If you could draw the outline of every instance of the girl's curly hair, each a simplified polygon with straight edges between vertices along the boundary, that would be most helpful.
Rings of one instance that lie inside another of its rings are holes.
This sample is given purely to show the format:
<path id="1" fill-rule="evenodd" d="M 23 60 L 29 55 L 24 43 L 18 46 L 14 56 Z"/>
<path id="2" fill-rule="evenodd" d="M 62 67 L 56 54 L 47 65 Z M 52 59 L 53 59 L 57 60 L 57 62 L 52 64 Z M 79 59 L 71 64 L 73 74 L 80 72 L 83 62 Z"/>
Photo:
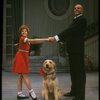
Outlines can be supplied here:
<path id="1" fill-rule="evenodd" d="M 19 28 L 18 34 L 19 32 L 19 36 L 20 38 L 21 34 L 22 29 L 26 29 L 28 33 L 28 35 L 30 30 L 28 25 L 21 25 Z"/>

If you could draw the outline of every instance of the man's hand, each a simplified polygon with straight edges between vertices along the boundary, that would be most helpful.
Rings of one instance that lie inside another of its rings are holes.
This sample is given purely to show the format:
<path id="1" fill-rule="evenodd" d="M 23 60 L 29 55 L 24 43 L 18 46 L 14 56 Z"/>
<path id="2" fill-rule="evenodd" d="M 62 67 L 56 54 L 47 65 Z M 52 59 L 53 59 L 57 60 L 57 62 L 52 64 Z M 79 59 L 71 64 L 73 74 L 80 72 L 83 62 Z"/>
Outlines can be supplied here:
<path id="1" fill-rule="evenodd" d="M 64 45 L 64 43 L 62 42 L 58 42 L 62 45 Z"/>
<path id="2" fill-rule="evenodd" d="M 49 41 L 51 42 L 55 42 L 57 40 L 53 37 L 48 37 Z"/>

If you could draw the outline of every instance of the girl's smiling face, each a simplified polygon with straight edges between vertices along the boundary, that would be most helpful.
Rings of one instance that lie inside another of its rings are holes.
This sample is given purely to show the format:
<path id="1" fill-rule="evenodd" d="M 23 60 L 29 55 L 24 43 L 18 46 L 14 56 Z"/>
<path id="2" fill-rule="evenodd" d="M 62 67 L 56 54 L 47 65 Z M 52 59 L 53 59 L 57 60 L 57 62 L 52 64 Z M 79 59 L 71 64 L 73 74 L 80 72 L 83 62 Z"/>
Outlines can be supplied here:
<path id="1" fill-rule="evenodd" d="M 23 36 L 27 36 L 28 34 L 28 33 L 27 29 L 22 29 L 21 32 L 22 37 Z"/>

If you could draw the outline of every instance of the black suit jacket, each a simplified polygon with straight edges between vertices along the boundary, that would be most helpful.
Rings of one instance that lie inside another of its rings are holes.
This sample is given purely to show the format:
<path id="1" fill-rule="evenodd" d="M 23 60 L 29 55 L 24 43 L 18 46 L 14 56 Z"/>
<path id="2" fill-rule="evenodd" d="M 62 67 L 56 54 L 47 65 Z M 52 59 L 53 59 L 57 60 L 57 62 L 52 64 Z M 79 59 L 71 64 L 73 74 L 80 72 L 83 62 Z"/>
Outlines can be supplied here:
<path id="1" fill-rule="evenodd" d="M 68 52 L 77 53 L 82 53 L 84 49 L 84 37 L 87 25 L 87 21 L 86 20 L 83 16 L 83 15 L 73 20 L 72 24 L 68 27 L 70 28 L 68 28 L 62 32 L 58 34 L 58 36 L 60 40 L 60 41 L 65 42 L 66 42 L 66 44 Z"/>

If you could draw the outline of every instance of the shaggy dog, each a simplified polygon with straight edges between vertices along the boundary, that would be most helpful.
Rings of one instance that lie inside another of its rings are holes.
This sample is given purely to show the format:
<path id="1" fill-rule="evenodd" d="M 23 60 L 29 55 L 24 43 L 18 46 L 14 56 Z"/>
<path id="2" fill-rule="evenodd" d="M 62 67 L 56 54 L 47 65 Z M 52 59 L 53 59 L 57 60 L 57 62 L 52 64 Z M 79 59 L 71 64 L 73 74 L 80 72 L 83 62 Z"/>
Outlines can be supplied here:
<path id="1" fill-rule="evenodd" d="M 57 98 L 60 98 L 58 97 L 63 95 L 63 94 L 61 90 L 57 88 L 59 87 L 57 85 L 56 70 L 56 65 L 54 61 L 52 60 L 45 60 L 43 63 L 42 70 L 41 68 L 40 72 L 42 75 L 44 79 L 43 80 L 42 86 L 43 85 L 42 95 L 44 99 L 45 100 L 60 100 Z"/>

